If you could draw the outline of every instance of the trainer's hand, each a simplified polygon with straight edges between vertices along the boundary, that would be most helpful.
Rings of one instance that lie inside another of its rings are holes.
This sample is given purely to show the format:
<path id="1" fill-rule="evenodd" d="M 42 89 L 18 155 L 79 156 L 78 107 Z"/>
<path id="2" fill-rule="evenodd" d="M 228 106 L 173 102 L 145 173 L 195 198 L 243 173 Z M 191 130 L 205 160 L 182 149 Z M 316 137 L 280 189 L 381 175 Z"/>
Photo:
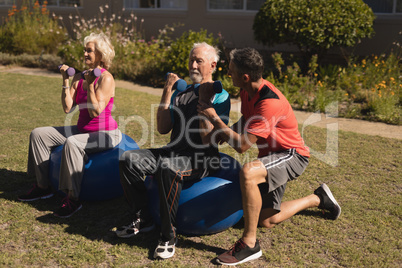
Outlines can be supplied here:
<path id="1" fill-rule="evenodd" d="M 213 82 L 204 82 L 206 83 L 202 83 L 199 87 L 199 100 L 203 102 L 211 102 L 213 97 L 215 94 L 213 87 Z"/>
<path id="2" fill-rule="evenodd" d="M 219 117 L 217 114 L 210 101 L 205 101 L 200 98 L 197 106 L 197 110 L 199 114 L 205 116 L 208 120 L 212 122 L 215 118 Z"/>
<path id="3" fill-rule="evenodd" d="M 217 114 L 210 101 L 206 102 L 199 100 L 197 107 L 198 115 L 206 117 L 213 125 L 213 122 L 219 119 L 220 121 L 220 117 Z M 225 141 L 218 131 L 217 133 L 214 133 L 213 137 L 210 139 L 213 139 L 212 143 L 217 144 L 223 144 Z"/>

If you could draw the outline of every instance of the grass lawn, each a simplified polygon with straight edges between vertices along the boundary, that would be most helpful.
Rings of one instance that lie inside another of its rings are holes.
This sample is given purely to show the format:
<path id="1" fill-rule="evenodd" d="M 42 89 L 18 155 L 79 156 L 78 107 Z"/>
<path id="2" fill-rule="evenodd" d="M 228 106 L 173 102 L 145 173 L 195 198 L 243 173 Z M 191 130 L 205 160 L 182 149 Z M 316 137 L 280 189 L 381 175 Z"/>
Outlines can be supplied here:
<path id="1" fill-rule="evenodd" d="M 62 220 L 52 216 L 52 212 L 60 206 L 61 198 L 57 196 L 50 199 L 27 203 L 17 202 L 17 196 L 29 189 L 33 181 L 27 178 L 26 171 L 29 134 L 33 128 L 48 125 L 62 125 L 69 120 L 76 123 L 76 115 L 71 119 L 62 112 L 60 101 L 61 79 L 0 73 L 0 121 L 0 266 L 67 266 L 71 267 L 126 266 L 166 267 L 214 266 L 211 260 L 230 246 L 241 236 L 243 225 L 242 220 L 232 228 L 218 234 L 196 237 L 180 236 L 175 257 L 165 261 L 153 261 L 152 256 L 158 236 L 157 232 L 142 234 L 135 238 L 126 240 L 117 238 L 109 229 L 127 223 L 129 218 L 124 198 L 101 202 L 84 202 L 82 210 L 69 219 Z M 288 184 L 285 200 L 295 199 L 311 193 L 323 182 L 327 183 L 342 207 L 342 214 L 337 221 L 328 220 L 318 209 L 306 210 L 271 230 L 259 229 L 258 235 L 261 240 L 263 257 L 244 266 L 251 267 L 362 267 L 402 267 L 402 218 L 401 140 L 369 136 L 340 131 L 338 138 L 338 165 L 334 167 L 312 156 L 308 169 L 300 178 Z M 116 92 L 114 115 L 124 133 L 140 143 L 141 147 L 164 145 L 169 137 L 155 134 L 155 126 L 152 122 L 156 111 L 151 104 L 159 104 L 159 97 L 118 88 Z M 303 132 L 304 140 L 314 151 L 325 153 L 327 141 L 326 130 L 309 126 Z M 257 152 L 253 149 L 245 155 L 238 155 L 231 148 L 225 147 L 221 150 L 235 157 L 241 162 L 254 158 Z"/>

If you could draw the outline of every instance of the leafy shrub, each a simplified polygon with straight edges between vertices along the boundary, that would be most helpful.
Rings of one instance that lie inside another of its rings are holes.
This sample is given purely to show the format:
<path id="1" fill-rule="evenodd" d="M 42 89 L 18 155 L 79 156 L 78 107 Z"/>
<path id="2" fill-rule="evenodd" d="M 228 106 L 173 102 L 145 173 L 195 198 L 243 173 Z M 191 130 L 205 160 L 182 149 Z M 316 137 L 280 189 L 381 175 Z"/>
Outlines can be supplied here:
<path id="1" fill-rule="evenodd" d="M 253 27 L 255 39 L 265 45 L 271 45 L 279 43 L 291 43 L 297 45 L 302 52 L 309 57 L 315 54 L 320 55 L 332 47 L 337 46 L 342 46 L 349 47 L 355 45 L 361 38 L 370 37 L 373 33 L 373 27 L 374 15 L 371 9 L 361 0 L 266 0 L 255 17 Z"/>
<path id="2" fill-rule="evenodd" d="M 31 34 L 36 34 L 37 23 L 43 19 L 41 27 L 49 30 L 49 34 L 55 34 L 50 30 L 58 28 L 64 37 L 65 30 L 56 27 L 58 19 L 54 14 L 50 20 L 45 4 L 39 11 L 39 6 L 36 2 L 31 15 L 26 7 L 19 11 L 13 8 L 7 21 L 0 29 L 1 48 L 4 53 L 0 53 L 0 64 L 15 64 L 31 67 L 40 67 L 55 70 L 57 65 L 63 62 L 80 70 L 85 68 L 83 54 L 83 40 L 89 33 L 102 31 L 109 35 L 116 51 L 116 56 L 110 70 L 116 78 L 130 80 L 160 87 L 164 84 L 164 76 L 167 71 L 173 71 L 188 80 L 188 56 L 194 42 L 205 42 L 219 47 L 222 52 L 214 77 L 215 80 L 221 80 L 225 89 L 234 97 L 238 97 L 240 89 L 233 86 L 231 78 L 227 76 L 227 60 L 222 36 L 215 38 L 205 30 L 184 32 L 179 38 L 172 40 L 171 34 L 177 26 L 167 26 L 161 30 L 158 36 L 149 40 L 144 40 L 142 26 L 144 22 L 132 14 L 128 18 L 105 11 L 109 5 L 99 6 L 99 14 L 91 20 L 83 20 L 77 8 L 75 16 L 70 15 L 67 21 L 72 27 L 71 37 L 59 47 L 58 57 L 53 54 L 45 54 L 48 47 L 45 42 L 31 42 Z M 282 91 L 294 108 L 311 111 L 325 111 L 328 105 L 338 103 L 339 116 L 373 120 L 396 124 L 401 124 L 400 116 L 402 99 L 401 46 L 397 43 L 398 48 L 389 55 L 374 56 L 363 59 L 351 58 L 348 66 L 328 65 L 320 65 L 318 55 L 311 56 L 304 71 L 292 58 L 284 60 L 279 52 L 272 55 L 272 67 L 267 69 L 264 76 Z M 369 32 L 367 25 L 351 36 L 359 36 L 358 32 Z M 308 31 L 303 28 L 300 36 L 306 36 Z M 280 0 L 275 7 L 285 4 Z M 318 0 L 302 1 L 309 4 Z M 30 22 L 28 17 L 38 18 Z M 42 35 L 38 35 L 35 40 L 39 40 Z M 22 44 L 14 45 L 17 40 Z M 295 4 L 297 0 L 288 0 Z M 44 21 L 49 18 L 49 25 Z M 24 51 L 25 47 L 33 50 Z M 358 6 L 353 10 L 360 10 Z M 28 34 L 25 28 L 30 29 Z M 19 40 L 25 35 L 24 40 Z M 333 0 L 327 2 L 333 4 Z M 349 36 L 351 41 L 355 39 Z M 312 45 L 312 51 L 316 48 Z M 271 64 L 269 59 L 267 66 Z M 300 21 L 295 19 L 295 23 Z"/>
<path id="3" fill-rule="evenodd" d="M 353 90 L 347 90 L 350 99 L 362 104 L 361 115 L 363 118 L 367 118 L 371 120 L 395 124 L 401 124 L 400 120 L 402 99 L 402 91 L 401 54 L 395 52 L 388 55 L 375 56 L 351 63 L 349 67 L 342 73 L 340 81 L 343 85 L 347 83 L 354 84 Z"/>
<path id="4" fill-rule="evenodd" d="M 60 45 L 66 38 L 66 30 L 60 26 L 57 21 L 49 17 L 49 12 L 46 7 L 47 2 L 45 1 L 41 7 L 37 0 L 31 9 L 29 6 L 29 1 L 25 1 L 20 11 L 14 5 L 8 14 L 8 18 L 5 24 L 2 25 L 0 29 L 0 51 L 13 54 L 20 54 L 24 53 L 33 55 L 46 53 L 51 54 L 55 53 Z"/>
<path id="5" fill-rule="evenodd" d="M 81 16 L 78 9 L 76 9 L 77 15 L 69 17 L 72 28 L 72 34 L 70 40 L 60 47 L 58 55 L 64 59 L 65 64 L 69 65 L 81 70 L 86 68 L 84 61 L 83 44 L 84 38 L 92 32 L 103 32 L 110 37 L 115 50 L 115 57 L 109 71 L 114 74 L 115 78 L 143 82 L 150 84 L 158 84 L 158 77 L 163 77 L 162 72 L 159 68 L 164 59 L 164 54 L 170 41 L 169 35 L 175 28 L 166 26 L 166 28 L 160 31 L 160 35 L 148 42 L 143 38 L 142 27 L 144 20 L 139 20 L 132 12 L 129 18 L 125 18 L 120 14 L 111 14 L 106 10 L 110 7 L 107 5 L 99 7 L 99 14 L 91 19 L 85 21 Z"/>
<path id="6" fill-rule="evenodd" d="M 294 108 L 309 111 L 319 111 L 324 112 L 327 106 L 334 102 L 339 104 L 337 112 L 338 116 L 364 119 L 401 125 L 402 81 L 401 69 L 402 70 L 400 53 L 396 51 L 388 55 L 376 56 L 363 59 L 364 60 L 351 59 L 349 66 L 345 67 L 333 65 L 323 66 L 316 65 L 317 56 L 313 56 L 309 64 L 309 69 L 306 76 L 302 74 L 299 67 L 296 62 L 291 66 L 284 67 L 284 61 L 279 53 L 272 54 L 275 68 L 268 76 L 267 80 L 271 81 L 287 98 Z"/>
<path id="7" fill-rule="evenodd" d="M 69 40 L 59 48 L 58 55 L 64 59 L 64 63 L 77 69 L 82 70 L 86 68 L 84 61 L 83 44 L 84 38 L 93 32 L 103 32 L 110 37 L 112 43 L 115 49 L 116 55 L 115 59 L 124 54 L 124 47 L 130 42 L 134 40 L 138 37 L 136 22 L 137 18 L 135 20 L 127 19 L 122 19 L 122 16 L 113 14 L 109 17 L 109 13 L 104 10 L 109 8 L 108 4 L 104 6 L 99 6 L 99 14 L 91 19 L 83 19 L 79 12 L 78 8 L 76 8 L 76 15 L 69 15 L 69 21 L 72 28 Z M 58 18 L 63 21 L 62 17 Z"/>

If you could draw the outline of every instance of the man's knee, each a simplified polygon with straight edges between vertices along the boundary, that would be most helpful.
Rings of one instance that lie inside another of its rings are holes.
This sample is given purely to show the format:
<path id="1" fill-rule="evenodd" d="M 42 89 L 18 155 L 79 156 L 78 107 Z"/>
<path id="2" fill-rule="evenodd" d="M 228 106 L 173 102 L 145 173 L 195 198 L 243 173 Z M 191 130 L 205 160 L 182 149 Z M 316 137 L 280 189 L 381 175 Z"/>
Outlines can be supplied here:
<path id="1" fill-rule="evenodd" d="M 261 227 L 270 229 L 276 226 L 278 224 L 272 219 L 263 219 L 265 220 L 260 219 L 259 222 L 259 226 Z"/>
<path id="2" fill-rule="evenodd" d="M 267 171 L 261 162 L 257 160 L 252 162 L 246 163 L 243 167 L 240 172 L 240 181 L 245 184 L 251 183 L 254 184 L 259 184 L 265 182 L 266 180 Z"/>
<path id="3" fill-rule="evenodd" d="M 160 164 L 159 168 L 161 175 L 162 179 L 164 179 L 168 177 L 172 177 L 176 178 L 177 177 L 181 178 L 181 171 L 182 173 L 186 169 L 181 160 L 176 158 L 164 158 L 160 160 Z"/>
<path id="4" fill-rule="evenodd" d="M 272 228 L 276 226 L 276 225 L 280 223 L 278 216 L 278 211 L 274 209 L 270 208 L 266 208 L 261 210 L 259 221 L 259 226 L 266 228 Z"/>
<path id="5" fill-rule="evenodd" d="M 123 152 L 119 159 L 119 163 L 120 167 L 125 166 L 125 167 L 129 167 L 133 165 L 133 163 L 135 163 L 140 160 L 140 156 L 134 151 L 136 150 L 131 150 L 133 151 L 127 151 Z"/>

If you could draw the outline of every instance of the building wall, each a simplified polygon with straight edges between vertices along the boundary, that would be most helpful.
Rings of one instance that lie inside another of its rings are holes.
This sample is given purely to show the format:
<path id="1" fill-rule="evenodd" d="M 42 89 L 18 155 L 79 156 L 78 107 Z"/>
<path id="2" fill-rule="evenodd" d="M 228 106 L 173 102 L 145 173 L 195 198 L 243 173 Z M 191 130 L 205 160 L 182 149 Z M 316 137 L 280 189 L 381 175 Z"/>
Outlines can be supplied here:
<path id="1" fill-rule="evenodd" d="M 179 23 L 185 25 L 180 27 L 175 27 L 174 37 L 180 36 L 185 31 L 190 30 L 197 31 L 201 29 L 205 29 L 216 36 L 221 34 L 226 42 L 226 46 L 231 47 L 238 47 L 251 46 L 260 49 L 266 49 L 272 51 L 295 52 L 297 51 L 296 47 L 284 44 L 271 47 L 263 47 L 254 40 L 252 27 L 254 18 L 256 13 L 252 11 L 220 11 L 207 9 L 207 0 L 189 0 L 187 10 L 173 10 L 151 9 L 123 10 L 123 0 L 119 1 L 95 0 L 81 0 L 82 6 L 78 8 L 67 8 L 47 6 L 49 10 L 59 16 L 63 16 L 66 27 L 70 25 L 68 17 L 71 13 L 74 17 L 78 11 L 81 17 L 88 18 L 92 18 L 99 15 L 99 6 L 103 6 L 106 4 L 110 7 L 104 11 L 110 15 L 113 14 L 129 17 L 132 12 L 138 17 L 137 24 L 141 24 L 141 20 L 143 19 L 142 27 L 147 39 L 158 35 L 160 29 L 163 29 L 167 25 L 171 26 Z M 377 15 L 374 27 L 376 34 L 372 39 L 365 39 L 354 48 L 347 49 L 347 51 L 362 56 L 387 52 L 394 46 L 393 43 L 398 42 L 402 45 L 402 14 L 396 15 Z M 0 6 L 0 11 L 1 23 L 7 17 L 7 13 L 11 6 Z M 17 0 L 16 2 L 19 8 L 23 0 Z M 333 49 L 332 53 L 339 53 L 338 49 Z"/>

